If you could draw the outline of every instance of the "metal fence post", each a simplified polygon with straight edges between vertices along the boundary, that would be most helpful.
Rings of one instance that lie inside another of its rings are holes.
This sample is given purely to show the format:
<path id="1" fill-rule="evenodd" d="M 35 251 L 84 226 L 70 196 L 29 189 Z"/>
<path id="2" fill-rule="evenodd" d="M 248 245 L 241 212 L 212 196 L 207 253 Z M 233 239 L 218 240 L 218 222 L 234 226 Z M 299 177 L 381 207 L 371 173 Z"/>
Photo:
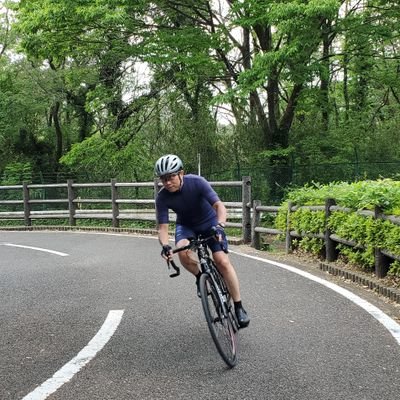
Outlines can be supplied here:
<path id="1" fill-rule="evenodd" d="M 260 233 L 256 232 L 255 228 L 259 226 L 261 218 L 261 214 L 257 209 L 257 207 L 261 205 L 261 201 L 259 200 L 254 200 L 253 203 L 253 212 L 251 228 L 251 247 L 253 247 L 259 250 L 261 246 L 260 245 Z"/>
<path id="2" fill-rule="evenodd" d="M 242 237 L 244 243 L 251 243 L 251 177 L 245 175 L 242 179 L 242 222 L 243 226 Z"/>
<path id="3" fill-rule="evenodd" d="M 24 214 L 24 222 L 25 226 L 31 226 L 30 212 L 29 195 L 29 191 L 28 184 L 27 182 L 23 182 L 23 194 Z"/>
<path id="4" fill-rule="evenodd" d="M 73 186 L 73 180 L 68 178 L 67 183 L 68 199 L 69 219 L 69 225 L 71 226 L 75 226 L 76 224 L 75 214 L 76 212 L 76 206 L 74 202 L 75 198 L 75 194 L 72 184 Z"/>
<path id="5" fill-rule="evenodd" d="M 117 201 L 118 197 L 118 191 L 116 185 L 116 179 L 112 179 L 111 182 L 111 190 L 112 210 L 112 224 L 113 228 L 118 228 L 119 226 L 119 218 L 118 220 L 119 212 L 119 206 Z"/>
<path id="6" fill-rule="evenodd" d="M 328 226 L 328 221 L 331 214 L 330 207 L 336 204 L 335 200 L 330 198 L 328 198 L 325 202 L 325 226 L 324 239 L 325 245 L 326 261 L 331 262 L 336 260 L 338 255 L 338 253 L 336 248 L 336 244 L 330 237 L 332 233 Z"/>

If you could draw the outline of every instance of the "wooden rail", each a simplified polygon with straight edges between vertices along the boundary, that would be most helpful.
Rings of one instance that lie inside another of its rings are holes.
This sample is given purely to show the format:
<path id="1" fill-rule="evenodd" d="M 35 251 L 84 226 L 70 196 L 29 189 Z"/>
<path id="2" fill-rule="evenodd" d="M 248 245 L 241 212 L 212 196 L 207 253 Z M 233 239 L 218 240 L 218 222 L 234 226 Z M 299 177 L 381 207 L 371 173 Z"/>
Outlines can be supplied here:
<path id="1" fill-rule="evenodd" d="M 311 211 L 325 211 L 325 221 L 328 221 L 331 213 L 339 211 L 348 213 L 354 211 L 348 208 L 336 206 L 334 199 L 327 199 L 324 206 L 296 206 L 289 203 L 286 221 L 286 230 L 284 231 L 273 228 L 268 228 L 260 226 L 262 213 L 271 213 L 276 214 L 280 211 L 281 207 L 277 206 L 263 206 L 260 201 L 256 200 L 253 201 L 252 211 L 251 246 L 259 249 L 261 246 L 261 234 L 284 235 L 286 251 L 288 254 L 292 249 L 292 243 L 294 238 L 302 238 L 307 237 L 320 239 L 324 241 L 326 261 L 335 261 L 338 256 L 337 244 L 339 243 L 356 248 L 363 248 L 360 244 L 356 242 L 342 238 L 330 231 L 326 223 L 323 233 L 313 233 L 297 232 L 290 229 L 291 214 L 297 210 L 302 209 L 307 209 Z M 390 262 L 394 260 L 400 261 L 400 254 L 394 254 L 385 249 L 375 246 L 374 251 L 374 261 L 375 275 L 379 278 L 385 277 L 389 269 Z M 377 206 L 374 211 L 362 210 L 356 212 L 360 215 L 377 219 L 383 219 L 400 226 L 400 217 L 382 214 Z"/>
<path id="2" fill-rule="evenodd" d="M 76 183 L 70 179 L 66 183 L 52 184 L 30 184 L 25 182 L 21 185 L 0 186 L 0 219 L 7 220 L 23 220 L 25 226 L 32 226 L 32 220 L 67 219 L 70 226 L 75 226 L 78 219 L 93 219 L 110 220 L 113 227 L 118 228 L 121 220 L 153 221 L 156 226 L 155 201 L 156 195 L 161 185 L 157 179 L 152 182 L 118 182 L 114 179 L 107 183 Z M 230 219 L 239 219 L 241 222 L 227 221 L 227 226 L 241 229 L 243 243 L 249 243 L 251 239 L 251 217 L 250 213 L 251 195 L 251 178 L 246 176 L 240 181 L 221 181 L 209 182 L 214 187 L 241 188 L 241 202 L 224 201 Z M 141 198 L 123 197 L 121 191 L 125 188 L 137 189 L 142 188 L 149 188 L 153 194 L 151 198 Z M 109 189 L 108 195 L 100 198 L 83 198 L 77 193 L 81 189 L 98 189 L 100 188 Z M 36 198 L 32 194 L 33 192 L 48 189 L 59 189 L 64 193 L 54 198 Z M 83 206 L 91 206 L 96 205 L 104 205 L 104 209 L 88 209 Z M 46 210 L 32 210 L 36 206 L 43 206 Z M 13 207 L 18 209 L 11 211 L 3 209 Z M 62 206 L 53 210 L 52 205 Z M 127 205 L 134 207 L 129 209 L 122 207 Z M 171 221 L 175 216 L 171 214 Z"/>

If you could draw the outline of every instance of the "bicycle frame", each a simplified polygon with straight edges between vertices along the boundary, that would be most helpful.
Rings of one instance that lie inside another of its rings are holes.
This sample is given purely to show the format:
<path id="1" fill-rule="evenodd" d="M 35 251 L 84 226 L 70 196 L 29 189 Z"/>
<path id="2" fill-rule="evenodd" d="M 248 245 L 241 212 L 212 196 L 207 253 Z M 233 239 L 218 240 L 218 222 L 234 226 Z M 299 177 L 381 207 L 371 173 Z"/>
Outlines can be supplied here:
<path id="1" fill-rule="evenodd" d="M 215 236 L 204 237 L 200 236 L 197 238 L 191 238 L 189 244 L 173 250 L 173 254 L 186 250 L 191 250 L 197 253 L 202 273 L 208 274 L 211 278 L 217 290 L 218 295 L 221 300 L 221 304 L 223 304 L 222 317 L 227 318 L 230 309 L 229 302 L 229 292 L 222 277 L 210 255 L 207 243 L 209 240 L 215 238 Z M 175 269 L 176 273 L 171 274 L 170 277 L 174 277 L 179 276 L 180 272 L 179 267 L 177 267 L 173 260 L 169 260 L 169 264 Z M 236 324 L 236 317 L 235 322 Z"/>

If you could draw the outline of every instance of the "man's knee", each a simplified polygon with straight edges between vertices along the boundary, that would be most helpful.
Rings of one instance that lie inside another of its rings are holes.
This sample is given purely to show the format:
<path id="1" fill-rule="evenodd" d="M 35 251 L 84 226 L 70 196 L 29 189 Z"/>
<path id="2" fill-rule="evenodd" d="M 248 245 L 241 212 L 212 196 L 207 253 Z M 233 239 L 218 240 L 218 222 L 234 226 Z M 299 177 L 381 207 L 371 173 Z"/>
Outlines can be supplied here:
<path id="1" fill-rule="evenodd" d="M 197 264 L 197 260 L 195 255 L 192 251 L 188 250 L 187 251 L 183 251 L 179 253 L 179 259 L 182 265 L 187 266 L 193 265 Z"/>
<path id="2" fill-rule="evenodd" d="M 228 257 L 221 257 L 214 259 L 214 260 L 218 268 L 221 273 L 228 272 L 232 270 L 233 270 L 233 266 L 230 261 Z"/>

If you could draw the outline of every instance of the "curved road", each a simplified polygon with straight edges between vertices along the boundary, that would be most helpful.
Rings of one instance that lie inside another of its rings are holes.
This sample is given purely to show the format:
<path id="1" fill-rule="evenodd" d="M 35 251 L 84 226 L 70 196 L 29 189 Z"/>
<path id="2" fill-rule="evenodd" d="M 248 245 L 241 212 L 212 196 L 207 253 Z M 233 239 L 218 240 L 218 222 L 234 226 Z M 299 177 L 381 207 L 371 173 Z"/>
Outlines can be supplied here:
<path id="1" fill-rule="evenodd" d="M 400 342 L 395 338 L 397 324 L 391 320 L 394 331 L 390 331 L 372 315 L 342 295 L 319 283 L 291 271 L 255 258 L 248 258 L 235 253 L 231 256 L 240 277 L 244 303 L 252 318 L 250 327 L 240 332 L 239 362 L 236 368 L 228 370 L 218 355 L 208 333 L 199 301 L 195 294 L 194 279 L 184 271 L 179 278 L 171 279 L 159 256 L 159 247 L 154 238 L 123 235 L 92 234 L 73 232 L 0 232 L 0 400 L 27 400 L 152 399 L 268 399 L 325 400 L 398 399 L 400 391 Z"/>

